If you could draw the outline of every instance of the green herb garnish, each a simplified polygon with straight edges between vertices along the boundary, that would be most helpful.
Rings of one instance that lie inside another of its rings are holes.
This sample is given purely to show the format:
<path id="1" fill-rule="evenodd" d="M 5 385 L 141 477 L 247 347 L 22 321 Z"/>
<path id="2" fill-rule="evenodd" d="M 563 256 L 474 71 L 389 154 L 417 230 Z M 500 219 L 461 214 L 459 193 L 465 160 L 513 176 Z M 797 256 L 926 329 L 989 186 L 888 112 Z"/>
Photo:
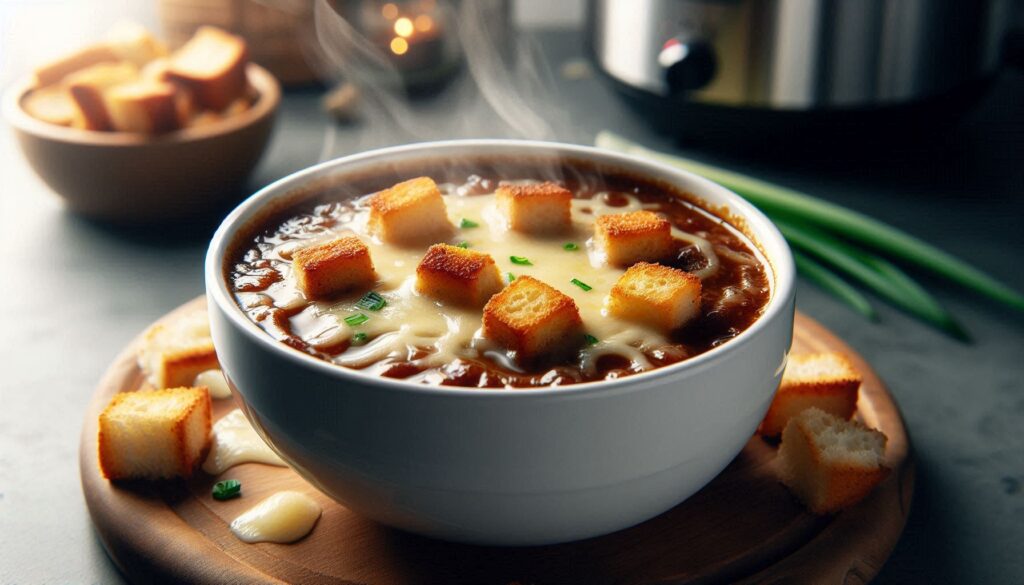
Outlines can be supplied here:
<path id="1" fill-rule="evenodd" d="M 584 338 L 588 345 L 594 345 L 598 343 L 598 339 L 594 336 L 590 334 L 586 334 L 585 333 Z"/>
<path id="2" fill-rule="evenodd" d="M 532 262 L 528 259 L 524 257 L 516 256 L 510 256 L 510 260 L 513 264 L 520 265 L 532 265 Z"/>
<path id="3" fill-rule="evenodd" d="M 353 335 L 351 343 L 353 345 L 362 345 L 366 343 L 368 337 L 366 333 L 360 332 Z"/>
<path id="4" fill-rule="evenodd" d="M 580 248 L 579 247 L 576 243 L 571 242 L 563 244 L 563 249 L 567 251 L 576 251 Z"/>
<path id="5" fill-rule="evenodd" d="M 381 295 L 373 291 L 369 291 L 357 302 L 357 306 L 364 309 L 372 311 L 378 311 L 386 306 L 387 302 Z"/>
<path id="6" fill-rule="evenodd" d="M 590 291 L 593 287 L 579 280 L 580 279 L 573 278 L 570 282 L 584 291 Z"/>
<path id="7" fill-rule="evenodd" d="M 241 496 L 241 482 L 234 479 L 229 479 L 215 483 L 212 489 L 212 498 L 222 501 Z"/>
<path id="8" fill-rule="evenodd" d="M 513 282 L 516 278 L 516 277 L 513 273 L 509 272 L 507 274 L 507 278 L 509 283 Z"/>
<path id="9" fill-rule="evenodd" d="M 368 321 L 369 317 L 361 312 L 357 314 L 351 315 L 344 318 L 345 323 L 352 327 L 357 326 L 362 324 Z"/>
<path id="10" fill-rule="evenodd" d="M 465 249 L 468 249 L 470 246 L 469 242 L 465 241 L 463 241 L 456 244 L 457 247 Z"/>
<path id="11" fill-rule="evenodd" d="M 466 218 L 462 218 L 460 223 L 460 227 L 465 229 L 470 228 L 475 228 L 480 226 L 477 222 L 470 220 Z"/>

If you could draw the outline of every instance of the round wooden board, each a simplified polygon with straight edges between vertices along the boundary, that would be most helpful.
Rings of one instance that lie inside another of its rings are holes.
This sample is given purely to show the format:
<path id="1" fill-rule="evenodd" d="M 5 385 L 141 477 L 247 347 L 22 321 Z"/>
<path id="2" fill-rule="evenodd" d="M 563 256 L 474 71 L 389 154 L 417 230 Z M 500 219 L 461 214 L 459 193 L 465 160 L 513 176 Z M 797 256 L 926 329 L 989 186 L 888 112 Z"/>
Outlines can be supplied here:
<path id="1" fill-rule="evenodd" d="M 547 584 L 552 583 L 703 583 L 733 582 L 864 583 L 875 576 L 894 547 L 904 527 L 913 492 L 914 474 L 907 433 L 894 399 L 870 367 L 845 344 L 813 320 L 798 313 L 795 326 L 793 352 L 836 351 L 847 353 L 864 377 L 858 405 L 858 418 L 888 435 L 886 459 L 893 472 L 865 501 L 836 515 L 820 518 L 806 512 L 774 478 L 775 447 L 754 436 L 731 464 L 705 488 L 667 513 L 637 526 L 599 538 L 556 546 L 517 548 L 480 547 L 433 540 L 386 528 L 355 514 L 316 491 L 290 469 L 253 464 L 240 465 L 215 478 L 201 473 L 189 481 L 162 483 L 111 483 L 101 477 L 97 463 L 97 416 L 115 393 L 137 389 L 143 380 L 134 358 L 137 339 L 114 361 L 96 391 L 85 420 L 80 449 L 80 473 L 86 501 L 99 534 L 111 557 L 127 577 L 135 582 L 392 584 L 401 583 Z M 322 504 L 324 513 L 311 535 L 295 544 L 243 544 L 228 530 L 232 518 L 281 488 L 307 492 Z M 223 503 L 209 497 L 212 483 L 229 477 L 242 480 L 244 497 Z M 214 402 L 215 420 L 235 407 L 231 400 Z M 164 317 L 204 303 L 199 298 Z"/>

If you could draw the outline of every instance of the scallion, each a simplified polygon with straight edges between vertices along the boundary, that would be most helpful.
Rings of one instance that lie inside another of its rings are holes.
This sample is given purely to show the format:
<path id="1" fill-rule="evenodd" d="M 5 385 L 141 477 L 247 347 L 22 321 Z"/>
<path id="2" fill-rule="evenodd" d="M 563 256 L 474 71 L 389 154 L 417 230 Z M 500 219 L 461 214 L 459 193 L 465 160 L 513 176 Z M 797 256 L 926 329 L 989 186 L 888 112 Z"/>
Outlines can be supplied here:
<path id="1" fill-rule="evenodd" d="M 856 289 L 827 268 L 798 250 L 793 250 L 794 259 L 797 267 L 806 277 L 825 291 L 830 293 L 864 316 L 872 320 L 877 320 L 877 314 L 866 297 Z"/>
<path id="2" fill-rule="evenodd" d="M 229 479 L 215 483 L 212 489 L 212 497 L 215 499 L 220 501 L 232 499 L 241 495 L 241 482 L 234 479 Z"/>
<path id="3" fill-rule="evenodd" d="M 345 323 L 350 326 L 354 327 L 362 324 L 368 321 L 369 317 L 362 313 L 350 315 L 344 318 Z"/>
<path id="4" fill-rule="evenodd" d="M 584 334 L 584 338 L 588 345 L 593 345 L 597 344 L 599 340 L 594 336 L 590 334 Z"/>
<path id="5" fill-rule="evenodd" d="M 520 265 L 532 265 L 532 262 L 528 259 L 524 257 L 518 256 L 510 256 L 510 260 L 513 264 Z"/>
<path id="6" fill-rule="evenodd" d="M 460 248 L 467 249 L 471 246 L 470 245 L 468 241 L 462 241 L 455 245 Z"/>
<path id="7" fill-rule="evenodd" d="M 378 311 L 385 307 L 387 303 L 386 299 L 378 293 L 374 291 L 370 291 L 363 295 L 363 297 L 356 303 L 358 307 L 372 311 Z"/>
<path id="8" fill-rule="evenodd" d="M 570 282 L 584 291 L 590 291 L 593 287 L 574 277 Z"/>
<path id="9" fill-rule="evenodd" d="M 576 243 L 570 242 L 563 244 L 563 249 L 567 251 L 575 251 L 579 250 L 579 246 Z"/>
<path id="10" fill-rule="evenodd" d="M 509 272 L 507 274 L 507 278 L 509 283 L 513 282 L 516 278 L 516 277 L 513 273 Z"/>
<path id="11" fill-rule="evenodd" d="M 460 224 L 460 228 L 466 229 L 479 227 L 479 223 L 473 221 L 466 218 L 462 218 Z"/>
<path id="12" fill-rule="evenodd" d="M 363 332 L 359 332 L 352 336 L 351 344 L 356 346 L 365 344 L 368 338 L 367 334 Z"/>

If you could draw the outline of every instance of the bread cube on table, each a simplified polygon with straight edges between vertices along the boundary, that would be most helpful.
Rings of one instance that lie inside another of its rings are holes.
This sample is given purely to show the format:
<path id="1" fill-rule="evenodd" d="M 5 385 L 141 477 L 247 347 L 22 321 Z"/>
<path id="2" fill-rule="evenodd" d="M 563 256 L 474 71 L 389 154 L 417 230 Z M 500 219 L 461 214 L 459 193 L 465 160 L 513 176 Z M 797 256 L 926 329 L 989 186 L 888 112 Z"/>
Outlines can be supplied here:
<path id="1" fill-rule="evenodd" d="M 559 356 L 568 354 L 582 343 L 582 321 L 577 307 L 573 299 L 541 281 L 529 276 L 520 276 L 500 292 L 491 297 L 483 311 L 483 335 L 515 352 L 518 359 L 524 362 L 531 362 L 542 356 Z"/>
<path id="2" fill-rule="evenodd" d="M 626 270 L 613 287 L 606 302 L 609 313 L 623 319 L 641 323 L 659 330 L 666 331 L 680 328 L 700 313 L 702 286 L 699 278 L 692 274 L 663 265 L 640 262 Z"/>
<path id="3" fill-rule="evenodd" d="M 76 114 L 73 124 L 86 130 L 109 131 L 114 129 L 107 105 L 105 96 L 108 90 L 120 84 L 130 82 L 137 78 L 138 70 L 134 65 L 123 63 L 103 63 L 92 66 L 75 73 L 67 78 L 66 86 L 76 107 Z"/>
<path id="4" fill-rule="evenodd" d="M 778 390 L 758 431 L 764 437 L 776 437 L 782 432 L 789 420 L 808 408 L 815 407 L 845 420 L 850 419 L 856 410 L 859 389 L 862 380 L 860 375 L 842 354 L 834 353 L 790 354 Z"/>
<path id="5" fill-rule="evenodd" d="M 173 319 L 158 323 L 150 328 L 144 335 L 138 354 L 138 362 L 147 379 L 147 383 L 156 388 L 191 386 L 197 375 L 204 371 L 220 368 L 215 351 L 210 331 L 208 316 L 206 308 L 200 308 L 188 312 Z"/>
<path id="6" fill-rule="evenodd" d="M 551 234 L 567 231 L 571 226 L 571 207 L 572 193 L 560 185 L 550 182 L 535 184 L 501 184 L 496 191 L 497 206 L 507 221 L 510 229 L 521 232 L 539 234 Z"/>
<path id="7" fill-rule="evenodd" d="M 884 452 L 887 439 L 883 433 L 869 428 L 856 421 L 847 421 L 815 408 L 810 408 L 791 419 L 784 429 L 778 453 L 778 469 L 783 483 L 815 514 L 828 514 L 857 503 L 869 494 L 887 475 L 888 470 L 884 465 Z"/>
<path id="8" fill-rule="evenodd" d="M 211 401 L 206 387 L 180 387 L 160 390 L 143 390 L 117 394 L 99 417 L 98 450 L 101 473 L 108 479 L 167 479 L 177 477 L 189 477 L 209 445 L 211 426 Z"/>
<path id="9" fill-rule="evenodd" d="M 106 35 L 106 46 L 122 60 L 132 63 L 138 67 L 142 67 L 155 59 L 165 57 L 168 52 L 166 46 L 158 40 L 143 26 L 133 22 L 123 21 L 114 25 Z"/>
<path id="10" fill-rule="evenodd" d="M 368 288 L 374 284 L 377 278 L 368 247 L 357 236 L 347 235 L 332 240 L 297 250 L 292 256 L 293 268 L 299 288 L 310 298 L 325 298 L 345 291 Z"/>
<path id="11" fill-rule="evenodd" d="M 173 85 L 169 83 L 145 81 L 120 84 L 106 92 L 106 103 L 112 126 L 116 131 L 147 133 L 163 133 L 181 128 L 184 124 L 183 114 L 179 106 L 178 93 Z"/>
<path id="12" fill-rule="evenodd" d="M 617 266 L 628 266 L 641 261 L 657 261 L 670 255 L 674 247 L 670 222 L 650 211 L 636 211 L 627 213 L 606 215 L 598 217 L 595 222 L 594 242 L 604 253 L 609 264 Z"/>
<path id="13" fill-rule="evenodd" d="M 34 73 L 35 83 L 37 88 L 45 87 L 59 83 L 67 76 L 97 64 L 104 63 L 116 63 L 121 59 L 112 48 L 105 44 L 95 44 L 81 49 L 37 68 Z"/>
<path id="14" fill-rule="evenodd" d="M 70 126 L 76 117 L 76 107 L 69 94 L 63 87 L 53 86 L 33 90 L 25 97 L 22 103 L 25 111 L 35 118 L 48 123 L 65 126 Z"/>
<path id="15" fill-rule="evenodd" d="M 248 60 L 248 50 L 243 39 L 214 27 L 205 26 L 199 28 L 187 43 L 171 55 L 166 77 L 170 80 L 185 87 L 201 107 L 219 111 L 225 109 L 233 102 L 246 94 L 248 87 L 246 68 Z"/>
<path id="16" fill-rule="evenodd" d="M 369 201 L 370 212 L 369 219 L 369 230 L 376 236 L 386 242 L 402 244 L 425 243 L 435 243 L 448 238 L 454 229 L 448 218 L 445 202 L 435 182 L 429 177 L 420 177 L 397 184 L 374 195 Z"/>
<path id="17" fill-rule="evenodd" d="M 418 292 L 446 302 L 462 305 L 480 307 L 503 287 L 503 283 L 500 274 L 492 257 L 487 254 L 446 244 L 436 244 L 429 248 L 417 268 L 416 288 Z"/>

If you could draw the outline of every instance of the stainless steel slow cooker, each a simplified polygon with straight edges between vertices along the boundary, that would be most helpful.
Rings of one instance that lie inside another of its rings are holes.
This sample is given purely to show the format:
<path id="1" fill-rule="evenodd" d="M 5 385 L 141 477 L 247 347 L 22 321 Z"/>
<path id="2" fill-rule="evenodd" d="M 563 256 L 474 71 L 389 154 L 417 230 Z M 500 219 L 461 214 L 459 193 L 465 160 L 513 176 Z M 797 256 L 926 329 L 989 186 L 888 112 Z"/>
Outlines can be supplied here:
<path id="1" fill-rule="evenodd" d="M 592 55 L 597 66 L 621 89 L 644 102 L 654 115 L 671 117 L 678 107 L 700 105 L 712 108 L 701 113 L 721 116 L 736 111 L 790 113 L 826 112 L 853 113 L 872 112 L 937 100 L 950 102 L 949 108 L 964 106 L 999 67 L 1002 40 L 1010 22 L 1014 6 L 1007 0 L 590 0 L 588 22 Z"/>

